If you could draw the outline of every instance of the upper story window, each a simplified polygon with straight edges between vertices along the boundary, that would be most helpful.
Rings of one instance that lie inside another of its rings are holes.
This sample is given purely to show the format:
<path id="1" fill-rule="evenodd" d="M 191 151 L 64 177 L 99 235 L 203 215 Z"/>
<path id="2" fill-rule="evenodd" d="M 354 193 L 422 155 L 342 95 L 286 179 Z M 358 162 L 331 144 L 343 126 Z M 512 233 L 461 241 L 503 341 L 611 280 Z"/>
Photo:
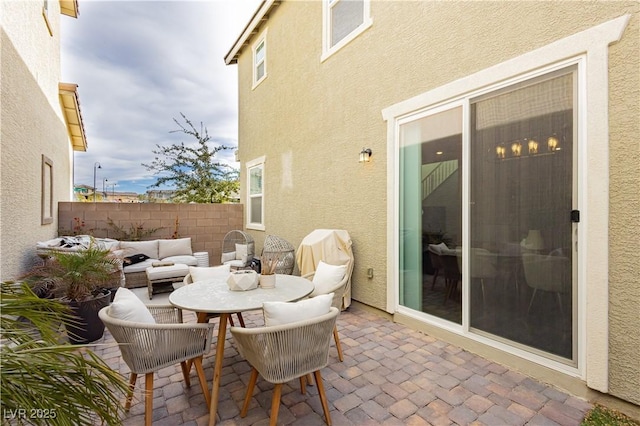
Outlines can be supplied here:
<path id="1" fill-rule="evenodd" d="M 265 156 L 246 163 L 248 181 L 247 184 L 247 213 L 246 211 L 247 222 L 246 227 L 249 229 L 264 230 L 264 194 L 263 181 Z"/>
<path id="2" fill-rule="evenodd" d="M 253 55 L 253 89 L 259 84 L 266 78 L 267 74 L 267 65 L 266 61 L 267 49 L 267 44 L 266 39 L 267 31 L 265 30 L 257 41 L 252 47 Z"/>
<path id="3" fill-rule="evenodd" d="M 347 44 L 370 26 L 372 22 L 370 15 L 370 0 L 323 0 L 323 54 L 321 60 L 324 60 Z"/>

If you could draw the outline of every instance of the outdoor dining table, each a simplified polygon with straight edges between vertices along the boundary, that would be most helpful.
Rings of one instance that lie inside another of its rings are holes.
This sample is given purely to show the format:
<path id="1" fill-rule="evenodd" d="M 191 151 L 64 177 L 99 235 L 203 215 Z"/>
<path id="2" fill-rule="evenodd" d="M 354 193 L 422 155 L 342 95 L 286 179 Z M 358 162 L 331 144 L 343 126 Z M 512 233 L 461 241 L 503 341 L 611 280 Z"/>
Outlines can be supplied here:
<path id="1" fill-rule="evenodd" d="M 262 309 L 263 303 L 273 301 L 290 302 L 299 300 L 310 294 L 314 288 L 313 284 L 310 280 L 297 276 L 276 274 L 276 288 L 265 289 L 261 288 L 245 291 L 231 291 L 225 280 L 219 279 L 200 281 L 186 285 L 172 292 L 169 297 L 170 303 L 179 308 L 196 312 L 199 322 L 206 322 L 208 313 L 220 314 L 211 398 L 209 426 L 215 425 L 217 411 L 227 325 L 231 314 L 248 311 Z"/>

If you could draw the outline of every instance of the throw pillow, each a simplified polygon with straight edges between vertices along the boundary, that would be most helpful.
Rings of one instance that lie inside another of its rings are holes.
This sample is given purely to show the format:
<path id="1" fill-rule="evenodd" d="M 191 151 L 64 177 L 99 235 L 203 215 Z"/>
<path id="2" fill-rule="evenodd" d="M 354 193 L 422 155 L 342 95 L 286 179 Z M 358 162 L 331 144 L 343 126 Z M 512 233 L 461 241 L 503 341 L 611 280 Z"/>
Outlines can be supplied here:
<path id="1" fill-rule="evenodd" d="M 235 258 L 237 260 L 241 260 L 246 263 L 248 255 L 248 245 L 244 244 L 236 244 L 235 247 L 236 247 Z"/>
<path id="2" fill-rule="evenodd" d="M 311 298 L 321 294 L 325 294 L 333 289 L 344 277 L 346 273 L 347 267 L 346 265 L 333 265 L 320 261 L 316 270 L 312 281 L 314 285 L 314 289 L 310 296 Z"/>
<path id="3" fill-rule="evenodd" d="M 233 252 L 222 253 L 221 259 L 222 263 L 225 263 L 234 260 L 236 260 L 236 253 L 235 251 Z"/>
<path id="4" fill-rule="evenodd" d="M 185 255 L 192 255 L 191 238 L 183 238 L 179 239 L 160 239 L 158 248 L 159 252 L 159 258 L 162 259 L 172 256 Z"/>
<path id="5" fill-rule="evenodd" d="M 329 312 L 333 298 L 333 293 L 322 295 L 316 297 L 295 302 L 263 302 L 263 310 L 265 325 L 270 326 L 280 325 L 314 318 L 325 314 Z"/>
<path id="6" fill-rule="evenodd" d="M 109 315 L 113 318 L 128 321 L 152 324 L 156 323 L 154 318 L 144 303 L 129 289 L 122 287 L 117 290 L 117 291 L 113 301 L 110 306 L 109 311 Z"/>
<path id="7" fill-rule="evenodd" d="M 230 274 L 230 265 L 220 265 L 222 266 L 208 267 L 199 267 L 189 266 L 189 272 L 193 282 L 216 279 L 226 280 Z"/>
<path id="8" fill-rule="evenodd" d="M 123 266 L 127 266 L 135 264 L 140 263 L 150 258 L 148 256 L 144 254 L 140 253 L 141 254 L 136 254 L 129 256 L 123 258 Z"/>

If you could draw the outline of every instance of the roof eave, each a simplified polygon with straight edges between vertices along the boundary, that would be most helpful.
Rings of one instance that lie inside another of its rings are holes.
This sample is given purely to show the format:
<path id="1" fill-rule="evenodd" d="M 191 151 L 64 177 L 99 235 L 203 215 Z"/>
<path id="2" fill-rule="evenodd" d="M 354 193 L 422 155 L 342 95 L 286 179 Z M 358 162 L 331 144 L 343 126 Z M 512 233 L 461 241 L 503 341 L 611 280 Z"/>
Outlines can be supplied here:
<path id="1" fill-rule="evenodd" d="M 72 146 L 74 151 L 87 151 L 87 142 L 82 118 L 76 84 L 68 83 L 59 83 L 59 93 L 60 101 Z"/>
<path id="2" fill-rule="evenodd" d="M 263 0 L 250 20 L 242 32 L 229 51 L 225 56 L 224 60 L 226 65 L 235 64 L 243 48 L 250 43 L 252 37 L 258 33 L 262 24 L 267 21 L 269 12 L 280 4 L 282 0 Z"/>
<path id="3" fill-rule="evenodd" d="M 79 13 L 78 4 L 77 0 L 59 0 L 60 6 L 60 10 L 61 14 L 75 18 L 77 18 Z"/>

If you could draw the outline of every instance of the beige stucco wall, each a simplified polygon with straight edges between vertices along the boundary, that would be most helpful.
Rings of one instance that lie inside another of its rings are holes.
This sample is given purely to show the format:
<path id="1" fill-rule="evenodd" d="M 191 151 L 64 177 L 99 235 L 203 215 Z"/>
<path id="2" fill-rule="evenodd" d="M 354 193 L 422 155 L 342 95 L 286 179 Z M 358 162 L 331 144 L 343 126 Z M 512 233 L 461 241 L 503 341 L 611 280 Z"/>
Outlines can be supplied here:
<path id="1" fill-rule="evenodd" d="M 57 201 L 70 199 L 72 175 L 72 152 L 66 127 L 62 117 L 58 94 L 58 84 L 61 80 L 60 71 L 59 3 L 50 1 L 49 19 L 53 36 L 49 33 L 42 14 L 42 2 L 17 1 L 0 3 L 2 22 L 0 62 L 1 71 L 0 166 L 0 280 L 15 279 L 36 261 L 32 248 L 35 242 L 50 239 L 56 235 Z M 41 172 L 42 154 L 52 160 L 54 180 L 53 194 L 54 208 L 53 224 L 41 225 Z"/>
<path id="2" fill-rule="evenodd" d="M 640 346 L 640 273 L 637 258 L 638 247 L 640 188 L 639 154 L 640 80 L 639 38 L 640 10 L 639 2 L 391 2 L 373 1 L 371 7 L 372 27 L 326 61 L 320 63 L 322 28 L 321 2 L 284 2 L 269 14 L 267 36 L 267 78 L 252 90 L 251 49 L 247 46 L 238 60 L 240 107 L 239 157 L 242 163 L 266 155 L 264 184 L 266 232 L 251 231 L 259 243 L 266 234 L 281 235 L 297 246 L 304 235 L 316 228 L 343 228 L 349 230 L 354 243 L 355 263 L 352 298 L 379 309 L 385 309 L 387 289 L 386 270 L 392 259 L 387 258 L 387 173 L 393 170 L 387 164 L 387 132 L 381 109 L 625 14 L 633 15 L 621 41 L 611 47 L 609 56 L 610 100 L 610 216 L 609 273 L 610 317 L 609 389 L 611 394 L 640 405 L 640 359 L 636 348 Z M 359 164 L 356 159 L 363 146 L 374 150 L 371 164 Z M 375 267 L 374 279 L 366 279 L 367 267 Z M 246 181 L 242 181 L 242 200 L 246 194 Z"/>
<path id="3" fill-rule="evenodd" d="M 640 405 L 640 303 L 640 262 L 637 257 L 640 250 L 640 143 L 635 135 L 640 134 L 640 20 L 638 16 L 640 3 L 636 3 L 634 17 L 630 22 L 621 41 L 610 47 L 609 114 L 610 129 L 609 152 L 610 159 L 609 206 L 610 211 L 609 232 L 609 318 L 610 322 L 609 339 L 609 365 L 610 393 L 622 397 Z"/>

